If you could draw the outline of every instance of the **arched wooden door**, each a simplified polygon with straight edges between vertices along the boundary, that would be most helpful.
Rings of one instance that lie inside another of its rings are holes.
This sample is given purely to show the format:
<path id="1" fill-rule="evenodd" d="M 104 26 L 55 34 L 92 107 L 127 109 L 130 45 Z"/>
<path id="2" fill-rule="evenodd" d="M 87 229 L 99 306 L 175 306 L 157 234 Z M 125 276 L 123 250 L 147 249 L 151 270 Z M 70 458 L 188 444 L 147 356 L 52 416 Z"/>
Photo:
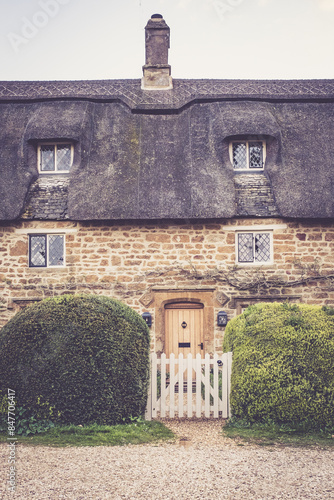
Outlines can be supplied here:
<path id="1" fill-rule="evenodd" d="M 180 352 L 186 357 L 190 352 L 194 357 L 199 353 L 204 357 L 203 315 L 203 304 L 185 302 L 183 303 L 166 304 L 165 309 L 165 352 L 168 359 L 171 352 L 178 356 Z"/>

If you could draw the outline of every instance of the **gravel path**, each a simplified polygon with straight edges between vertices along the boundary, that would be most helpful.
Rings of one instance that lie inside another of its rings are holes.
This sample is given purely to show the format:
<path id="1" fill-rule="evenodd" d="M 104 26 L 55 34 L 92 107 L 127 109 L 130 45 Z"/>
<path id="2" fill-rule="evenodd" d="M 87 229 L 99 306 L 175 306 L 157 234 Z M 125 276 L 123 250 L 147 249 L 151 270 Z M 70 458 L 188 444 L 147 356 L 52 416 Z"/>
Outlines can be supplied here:
<path id="1" fill-rule="evenodd" d="M 9 494 L 6 479 L 8 471 L 8 445 L 0 445 L 1 499 L 92 499 L 141 499 L 145 500 L 238 499 L 334 499 L 334 453 L 330 450 L 275 447 L 239 446 L 233 441 L 221 436 L 221 422 L 213 420 L 195 420 L 189 421 L 163 420 L 179 437 L 172 443 L 119 447 L 73 448 L 19 447 L 17 451 L 17 486 L 15 495 Z"/>

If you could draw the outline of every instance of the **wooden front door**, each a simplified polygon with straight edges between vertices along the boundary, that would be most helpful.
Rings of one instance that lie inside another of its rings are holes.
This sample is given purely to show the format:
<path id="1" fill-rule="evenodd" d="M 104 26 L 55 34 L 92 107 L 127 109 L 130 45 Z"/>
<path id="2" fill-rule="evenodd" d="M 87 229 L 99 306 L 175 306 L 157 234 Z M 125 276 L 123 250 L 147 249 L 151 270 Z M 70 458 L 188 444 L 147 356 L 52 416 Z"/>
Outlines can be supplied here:
<path id="1" fill-rule="evenodd" d="M 203 304 L 191 303 L 179 303 L 175 304 L 167 304 L 165 307 L 165 352 L 168 359 L 171 352 L 177 356 L 182 352 L 185 358 L 190 352 L 194 358 L 198 352 L 204 358 L 203 331 Z"/>

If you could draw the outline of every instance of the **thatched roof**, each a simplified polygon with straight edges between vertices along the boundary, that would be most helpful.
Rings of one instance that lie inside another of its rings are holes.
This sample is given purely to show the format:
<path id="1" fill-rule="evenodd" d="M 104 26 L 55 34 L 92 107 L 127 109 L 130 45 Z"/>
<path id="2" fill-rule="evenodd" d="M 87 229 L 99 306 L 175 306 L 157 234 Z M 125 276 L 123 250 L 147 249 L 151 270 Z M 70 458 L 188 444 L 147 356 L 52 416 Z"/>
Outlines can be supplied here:
<path id="1" fill-rule="evenodd" d="M 0 215 L 1 219 L 32 218 L 87 220 L 110 219 L 184 219 L 227 218 L 238 216 L 279 216 L 297 218 L 325 218 L 334 216 L 334 81 L 311 80 L 287 81 L 174 80 L 174 90 L 142 90 L 139 80 L 111 81 L 33 82 L 0 82 Z M 74 143 L 74 163 L 67 180 L 60 182 L 58 176 L 38 177 L 36 145 L 43 140 L 65 140 Z M 248 176 L 234 171 L 229 159 L 228 144 L 232 138 L 261 138 L 267 141 L 267 158 L 264 172 Z"/>

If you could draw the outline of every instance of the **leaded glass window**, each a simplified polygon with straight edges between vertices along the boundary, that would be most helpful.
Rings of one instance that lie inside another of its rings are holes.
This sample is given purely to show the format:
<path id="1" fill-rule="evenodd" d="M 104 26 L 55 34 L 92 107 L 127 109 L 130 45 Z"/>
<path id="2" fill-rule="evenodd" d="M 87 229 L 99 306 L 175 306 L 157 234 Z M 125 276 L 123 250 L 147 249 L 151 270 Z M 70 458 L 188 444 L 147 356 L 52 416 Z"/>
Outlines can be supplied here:
<path id="1" fill-rule="evenodd" d="M 61 170 L 63 171 L 67 171 L 70 169 L 71 163 L 71 145 L 69 144 L 64 144 L 56 146 L 56 163 L 57 167 L 55 168 L 59 171 Z"/>
<path id="2" fill-rule="evenodd" d="M 233 143 L 233 164 L 234 168 L 239 169 L 246 169 L 247 167 L 247 152 L 246 143 L 239 142 L 237 143 Z"/>
<path id="3" fill-rule="evenodd" d="M 72 144 L 58 143 L 60 144 L 44 144 L 40 145 L 39 150 L 39 170 L 44 173 L 55 172 L 67 172 L 70 170 L 72 162 Z"/>
<path id="4" fill-rule="evenodd" d="M 29 267 L 45 267 L 64 266 L 65 244 L 64 235 L 54 234 L 29 235 Z"/>
<path id="5" fill-rule="evenodd" d="M 48 236 L 49 244 L 49 249 L 48 256 L 49 266 L 62 266 L 64 262 L 64 236 L 62 235 L 50 235 Z"/>
<path id="6" fill-rule="evenodd" d="M 249 142 L 249 168 L 262 168 L 263 166 L 263 146 L 262 142 Z"/>
<path id="7" fill-rule="evenodd" d="M 34 236 L 30 236 L 30 252 L 29 267 L 46 267 L 46 236 L 42 235 L 38 235 Z"/>
<path id="8" fill-rule="evenodd" d="M 265 142 L 261 141 L 235 141 L 231 143 L 231 159 L 234 169 L 238 170 L 259 169 L 263 169 L 264 165 L 265 155 Z"/>
<path id="9" fill-rule="evenodd" d="M 237 246 L 238 263 L 269 263 L 272 257 L 271 255 L 272 251 L 271 246 L 271 233 L 268 232 L 264 233 L 246 232 L 248 233 L 238 233 Z"/>
<path id="10" fill-rule="evenodd" d="M 253 234 L 251 233 L 244 233 L 242 234 L 238 234 L 238 261 L 241 262 L 253 262 L 254 260 L 253 241 Z"/>
<path id="11" fill-rule="evenodd" d="M 54 146 L 50 145 L 45 145 L 40 147 L 40 167 L 41 171 L 49 172 L 50 171 L 54 171 L 55 169 L 55 153 Z"/>
<path id="12" fill-rule="evenodd" d="M 255 234 L 254 237 L 254 253 L 255 261 L 258 262 L 266 262 L 270 261 L 270 234 L 268 233 L 264 233 L 260 234 Z"/>

